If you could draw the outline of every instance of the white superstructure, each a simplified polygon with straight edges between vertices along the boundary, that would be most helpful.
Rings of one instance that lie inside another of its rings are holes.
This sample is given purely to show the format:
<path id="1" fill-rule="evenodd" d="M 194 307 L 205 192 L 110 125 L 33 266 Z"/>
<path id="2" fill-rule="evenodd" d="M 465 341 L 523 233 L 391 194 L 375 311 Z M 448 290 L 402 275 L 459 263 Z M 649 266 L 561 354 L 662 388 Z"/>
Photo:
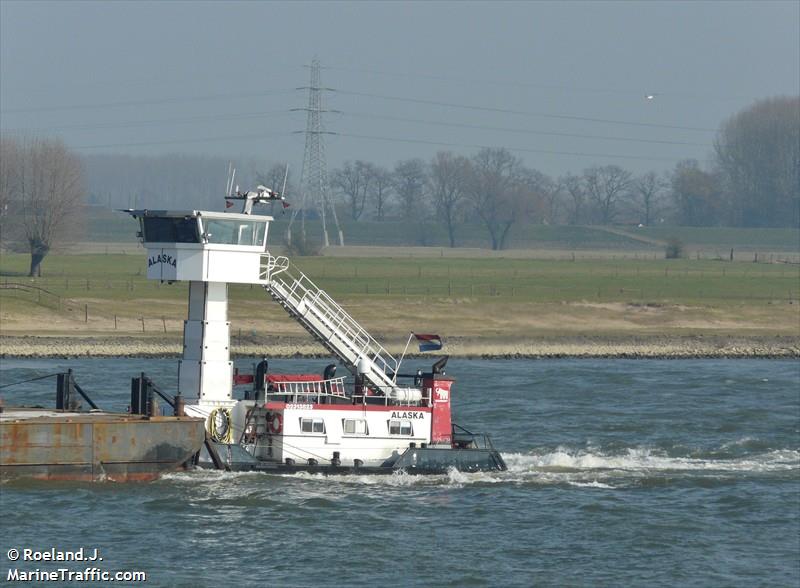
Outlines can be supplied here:
<path id="1" fill-rule="evenodd" d="M 140 237 L 147 250 L 147 277 L 165 282 L 189 281 L 188 317 L 184 324 L 183 352 L 179 367 L 178 392 L 186 398 L 188 413 L 206 415 L 216 408 L 230 409 L 236 402 L 232 395 L 233 366 L 230 357 L 230 323 L 228 319 L 228 283 L 266 283 L 261 265 L 266 249 L 267 232 L 272 217 L 199 211 L 138 210 L 129 212 L 140 221 Z"/>
<path id="2" fill-rule="evenodd" d="M 451 442 L 449 395 L 439 400 L 440 434 L 434 436 L 435 406 L 433 388 L 421 389 L 421 379 L 412 387 L 397 384 L 398 361 L 328 295 L 302 273 L 292 268 L 288 258 L 272 256 L 266 247 L 270 216 L 199 211 L 169 211 L 134 210 L 128 212 L 140 220 L 140 237 L 147 250 L 148 278 L 166 282 L 189 281 L 188 315 L 184 325 L 183 353 L 179 366 L 178 391 L 185 399 L 187 413 L 207 418 L 208 431 L 217 442 L 242 444 L 258 459 L 281 461 L 349 460 L 378 465 L 394 453 L 409 446 Z M 344 378 L 327 378 L 305 374 L 298 383 L 284 380 L 254 382 L 254 394 L 242 401 L 233 397 L 234 370 L 230 355 L 230 323 L 228 319 L 228 283 L 259 284 L 269 295 L 345 365 L 355 378 L 355 389 L 349 394 L 344 393 Z"/>
<path id="3" fill-rule="evenodd" d="M 452 467 L 465 471 L 506 469 L 502 459 L 486 436 L 477 436 L 451 423 L 451 380 L 443 371 L 447 358 L 440 358 L 427 373 L 399 374 L 400 363 L 324 291 L 283 257 L 270 254 L 266 244 L 271 217 L 251 214 L 253 204 L 283 199 L 280 195 L 262 186 L 247 193 L 233 192 L 233 175 L 229 176 L 227 200 L 244 200 L 241 214 L 202 211 L 128 210 L 140 223 L 139 237 L 147 251 L 147 277 L 170 283 L 183 280 L 189 283 L 188 315 L 184 325 L 182 357 L 179 366 L 178 388 L 187 414 L 205 417 L 207 434 L 206 451 L 214 467 L 263 468 L 286 471 L 327 466 L 330 471 L 366 467 L 382 473 L 397 469 L 440 473 Z M 271 374 L 266 358 L 254 367 L 252 375 L 238 375 L 230 359 L 230 323 L 228 319 L 228 283 L 257 284 L 349 370 L 353 381 L 335 375 L 336 364 L 327 365 L 323 374 Z M 250 389 L 235 397 L 234 385 L 251 384 Z M 414 385 L 399 385 L 398 377 Z M 429 341 L 433 335 L 416 335 Z"/>

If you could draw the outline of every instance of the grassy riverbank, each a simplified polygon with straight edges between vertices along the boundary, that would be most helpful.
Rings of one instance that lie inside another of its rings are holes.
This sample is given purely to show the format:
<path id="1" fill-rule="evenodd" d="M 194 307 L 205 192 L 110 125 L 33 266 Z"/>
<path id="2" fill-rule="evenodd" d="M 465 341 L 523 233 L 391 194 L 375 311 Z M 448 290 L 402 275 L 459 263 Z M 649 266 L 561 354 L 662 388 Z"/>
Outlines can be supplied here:
<path id="1" fill-rule="evenodd" d="M 298 266 L 342 304 L 364 326 L 391 349 L 402 349 L 409 331 L 437 332 L 448 340 L 448 352 L 461 355 L 656 355 L 663 356 L 796 354 L 800 337 L 800 268 L 793 264 L 712 261 L 708 260 L 620 259 L 571 260 L 498 258 L 318 257 L 298 259 Z M 77 355 L 177 354 L 186 310 L 187 284 L 168 285 L 146 280 L 143 256 L 139 255 L 55 255 L 47 257 L 42 278 L 25 278 L 26 255 L 4 255 L 0 264 L 0 314 L 3 354 L 8 355 Z M 233 352 L 243 354 L 314 354 L 324 352 L 257 286 L 230 286 L 230 313 Z"/>

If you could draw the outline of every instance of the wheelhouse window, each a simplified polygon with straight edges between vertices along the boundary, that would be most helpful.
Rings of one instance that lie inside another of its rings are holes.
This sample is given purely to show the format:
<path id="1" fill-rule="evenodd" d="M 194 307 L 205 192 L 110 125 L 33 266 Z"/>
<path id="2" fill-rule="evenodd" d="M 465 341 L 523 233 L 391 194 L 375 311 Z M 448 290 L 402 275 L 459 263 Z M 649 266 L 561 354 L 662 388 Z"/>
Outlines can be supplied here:
<path id="1" fill-rule="evenodd" d="M 306 433 L 325 433 L 325 425 L 324 420 L 320 419 L 310 419 L 303 418 L 301 421 L 301 432 Z"/>
<path id="2" fill-rule="evenodd" d="M 406 420 L 389 420 L 389 434 L 392 435 L 410 436 L 413 435 L 413 431 L 411 422 Z"/>
<path id="3" fill-rule="evenodd" d="M 145 242 L 184 243 L 200 243 L 200 238 L 198 228 L 198 223 L 196 217 L 153 217 L 143 216 L 142 221 L 143 237 Z"/>
<path id="4" fill-rule="evenodd" d="M 209 219 L 203 218 L 205 236 L 208 243 L 219 244 L 255 246 L 263 247 L 266 231 L 266 222 L 246 220 Z"/>
<path id="5" fill-rule="evenodd" d="M 366 420 L 360 419 L 343 419 L 343 428 L 344 434 L 349 435 L 367 435 L 368 433 L 367 424 Z"/>

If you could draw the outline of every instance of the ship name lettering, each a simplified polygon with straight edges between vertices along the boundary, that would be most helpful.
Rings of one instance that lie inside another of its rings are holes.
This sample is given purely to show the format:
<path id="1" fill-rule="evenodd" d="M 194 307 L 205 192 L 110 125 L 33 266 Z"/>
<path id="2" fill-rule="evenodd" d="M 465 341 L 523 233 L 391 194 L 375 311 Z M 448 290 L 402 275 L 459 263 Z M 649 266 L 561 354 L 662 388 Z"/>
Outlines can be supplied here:
<path id="1" fill-rule="evenodd" d="M 401 412 L 393 411 L 390 418 L 403 419 L 424 419 L 424 413 L 420 412 Z"/>
<path id="2" fill-rule="evenodd" d="M 148 267 L 161 263 L 162 264 L 166 264 L 176 268 L 176 260 L 173 256 L 164 254 L 159 254 L 156 256 L 152 256 L 148 258 Z"/>

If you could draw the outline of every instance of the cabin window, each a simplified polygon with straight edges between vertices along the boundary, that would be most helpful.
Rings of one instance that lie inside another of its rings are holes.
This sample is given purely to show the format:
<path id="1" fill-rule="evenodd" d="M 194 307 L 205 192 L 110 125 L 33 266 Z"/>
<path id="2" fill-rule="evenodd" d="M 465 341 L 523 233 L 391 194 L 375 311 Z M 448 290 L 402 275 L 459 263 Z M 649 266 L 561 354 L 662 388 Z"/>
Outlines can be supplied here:
<path id="1" fill-rule="evenodd" d="M 325 433 L 325 425 L 323 419 L 310 419 L 302 418 L 301 421 L 301 432 L 306 433 Z"/>
<path id="2" fill-rule="evenodd" d="M 208 243 L 251 246 L 263 246 L 266 230 L 266 222 L 243 220 L 203 219 L 205 234 Z"/>
<path id="3" fill-rule="evenodd" d="M 142 219 L 143 237 L 145 242 L 182 243 L 200 243 L 197 219 L 193 217 L 152 217 L 144 216 Z"/>
<path id="4" fill-rule="evenodd" d="M 412 426 L 410 421 L 404 420 L 389 420 L 389 435 L 400 435 L 409 436 L 413 435 L 413 431 Z"/>
<path id="5" fill-rule="evenodd" d="M 368 434 L 367 425 L 366 420 L 360 419 L 343 419 L 343 428 L 344 434 L 351 435 L 364 435 Z"/>

